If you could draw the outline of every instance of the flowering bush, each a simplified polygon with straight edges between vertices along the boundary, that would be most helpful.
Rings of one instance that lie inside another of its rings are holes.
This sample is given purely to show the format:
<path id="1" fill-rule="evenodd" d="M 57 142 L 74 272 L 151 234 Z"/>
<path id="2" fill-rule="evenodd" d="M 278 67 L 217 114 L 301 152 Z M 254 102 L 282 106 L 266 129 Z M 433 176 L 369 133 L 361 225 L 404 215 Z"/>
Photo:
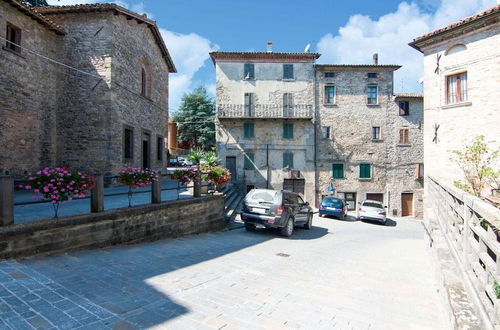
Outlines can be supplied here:
<path id="1" fill-rule="evenodd" d="M 30 174 L 26 184 L 19 185 L 19 189 L 32 190 L 37 194 L 42 194 L 41 199 L 50 199 L 53 204 L 76 198 L 84 198 L 87 192 L 93 188 L 93 177 L 85 175 L 74 169 L 65 167 L 63 168 L 48 168 L 38 171 L 34 174 Z"/>
<path id="2" fill-rule="evenodd" d="M 207 181 L 217 186 L 221 186 L 225 185 L 230 181 L 231 177 L 230 171 L 227 169 L 220 166 L 214 166 L 212 167 L 208 166 L 206 167 L 202 167 L 202 171 L 206 176 L 206 180 L 204 181 Z"/>
<path id="3" fill-rule="evenodd" d="M 172 179 L 177 179 L 179 182 L 179 184 L 186 185 L 188 185 L 190 181 L 194 181 L 196 174 L 196 169 L 194 168 L 190 168 L 192 169 L 187 169 L 177 170 L 171 175 Z"/>
<path id="4" fill-rule="evenodd" d="M 123 184 L 127 185 L 131 188 L 145 187 L 146 185 L 150 184 L 157 179 L 157 173 L 153 170 L 145 168 L 146 169 L 134 168 L 131 167 L 120 170 L 118 174 L 118 181 Z"/>

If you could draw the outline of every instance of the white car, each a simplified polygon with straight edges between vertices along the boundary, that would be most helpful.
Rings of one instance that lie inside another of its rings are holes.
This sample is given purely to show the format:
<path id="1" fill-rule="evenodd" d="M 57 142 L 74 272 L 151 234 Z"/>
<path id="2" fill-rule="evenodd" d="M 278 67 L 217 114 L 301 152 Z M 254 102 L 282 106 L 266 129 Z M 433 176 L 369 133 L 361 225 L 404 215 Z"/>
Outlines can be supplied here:
<path id="1" fill-rule="evenodd" d="M 386 221 L 386 208 L 381 202 L 372 200 L 366 200 L 361 202 L 358 208 L 357 213 L 357 220 L 371 220 L 379 222 L 385 225 Z"/>

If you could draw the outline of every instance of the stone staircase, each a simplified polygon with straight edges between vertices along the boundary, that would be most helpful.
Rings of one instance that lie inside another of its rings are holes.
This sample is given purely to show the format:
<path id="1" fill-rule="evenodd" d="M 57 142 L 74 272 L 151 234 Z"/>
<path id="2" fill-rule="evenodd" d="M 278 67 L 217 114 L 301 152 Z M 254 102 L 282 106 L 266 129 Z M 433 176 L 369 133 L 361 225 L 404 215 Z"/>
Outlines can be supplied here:
<path id="1" fill-rule="evenodd" d="M 235 229 L 243 227 L 243 223 L 239 218 L 239 213 L 241 210 L 241 204 L 244 198 L 244 195 L 237 185 L 231 185 L 224 187 L 222 191 L 225 195 L 225 200 L 224 211 L 226 223 L 229 230 Z"/>

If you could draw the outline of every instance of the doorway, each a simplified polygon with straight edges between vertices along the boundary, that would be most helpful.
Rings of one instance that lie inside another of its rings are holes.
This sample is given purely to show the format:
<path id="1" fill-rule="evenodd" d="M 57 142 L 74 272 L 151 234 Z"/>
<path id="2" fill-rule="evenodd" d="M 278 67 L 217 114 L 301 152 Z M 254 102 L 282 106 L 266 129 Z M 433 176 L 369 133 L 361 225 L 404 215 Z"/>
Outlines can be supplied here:
<path id="1" fill-rule="evenodd" d="M 351 211 L 356 210 L 356 193 L 354 192 L 339 192 L 338 194 L 340 198 L 343 198 L 347 207 L 348 210 Z"/>
<path id="2" fill-rule="evenodd" d="M 236 158 L 235 156 L 227 156 L 226 159 L 226 168 L 230 171 L 231 175 L 231 182 L 235 182 L 237 178 Z"/>
<path id="3" fill-rule="evenodd" d="M 286 190 L 298 193 L 304 196 L 305 184 L 305 179 L 284 179 L 283 186 L 283 190 Z"/>
<path id="4" fill-rule="evenodd" d="M 379 201 L 379 202 L 383 203 L 383 193 L 367 193 L 366 195 L 366 199 L 369 200 Z"/>
<path id="5" fill-rule="evenodd" d="M 401 201 L 402 205 L 401 207 L 402 211 L 402 216 L 413 216 L 413 193 L 402 193 Z"/>
<path id="6" fill-rule="evenodd" d="M 145 168 L 150 168 L 150 157 L 151 151 L 150 153 L 151 146 L 150 148 L 151 142 L 150 134 L 148 133 L 143 133 L 142 140 L 142 167 Z"/>

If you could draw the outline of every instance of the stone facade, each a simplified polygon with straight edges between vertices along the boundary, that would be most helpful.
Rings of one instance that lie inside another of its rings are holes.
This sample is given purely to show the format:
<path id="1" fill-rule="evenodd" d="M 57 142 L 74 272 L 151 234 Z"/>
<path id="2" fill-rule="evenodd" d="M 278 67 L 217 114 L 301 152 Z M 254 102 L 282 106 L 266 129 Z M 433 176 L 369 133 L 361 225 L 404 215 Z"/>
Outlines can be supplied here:
<path id="1" fill-rule="evenodd" d="M 15 150 L 23 150 L 23 146 L 15 145 L 8 147 L 15 152 L 7 159 L 0 159 L 0 168 L 18 174 L 45 166 L 70 166 L 94 173 L 115 174 L 119 169 L 128 166 L 162 169 L 166 160 L 165 138 L 167 134 L 166 125 L 168 114 L 168 72 L 176 72 L 155 23 L 144 16 L 136 14 L 114 4 L 38 8 L 36 13 L 57 23 L 64 31 L 62 36 L 40 26 L 24 13 L 2 1 L 2 11 L 10 16 L 5 20 L 21 20 L 18 26 L 23 34 L 22 45 L 50 58 L 69 65 L 81 71 L 75 70 L 53 63 L 31 53 L 25 64 L 9 63 L 12 72 L 2 78 L 0 84 L 21 84 L 24 76 L 31 77 L 19 96 L 10 94 L 3 99 L 18 106 L 7 105 L 7 109 L 20 109 L 19 103 L 26 102 L 22 110 L 38 114 L 32 116 L 33 124 L 23 121 L 24 125 L 37 126 L 29 138 L 19 139 L 19 129 L 23 124 L 12 124 L 17 133 L 4 133 L 18 145 L 24 140 L 32 156 L 28 157 Z M 131 157 L 124 157 L 125 127 L 132 132 Z M 0 56 L 13 56 L 19 62 L 23 59 L 4 50 Z M 15 116 L 9 114 L 9 118 L 1 123 L 15 120 Z M 24 35 L 39 39 L 25 41 Z M 45 98 L 40 103 L 36 95 Z M 37 89 L 32 93 L 26 88 Z"/>
<path id="2" fill-rule="evenodd" d="M 217 153 L 225 166 L 232 170 L 233 181 L 243 183 L 244 189 L 257 188 L 283 189 L 293 185 L 304 195 L 305 200 L 315 204 L 314 184 L 315 180 L 314 161 L 314 127 L 312 123 L 314 100 L 314 61 L 319 54 L 264 53 L 229 53 L 218 52 L 210 54 L 216 67 L 217 89 L 216 101 L 218 110 L 216 124 Z M 293 78 L 284 80 L 283 75 L 284 65 L 293 65 Z M 252 64 L 254 68 L 254 77 L 245 77 L 244 64 Z M 253 154 L 253 163 L 250 169 L 245 169 L 245 154 Z M 284 154 L 293 155 L 293 165 L 284 167 Z M 245 108 L 245 93 L 252 93 L 252 105 Z M 245 137 L 244 125 L 253 125 L 253 135 Z M 285 106 L 284 94 L 292 95 L 290 107 Z M 293 132 L 291 137 L 284 134 L 285 125 Z M 229 161 L 235 162 L 233 167 Z"/>
<path id="3" fill-rule="evenodd" d="M 422 216 L 422 181 L 415 178 L 417 165 L 423 162 L 422 127 L 423 116 L 421 95 L 393 95 L 393 72 L 399 66 L 367 65 L 316 65 L 316 76 L 317 118 L 316 123 L 317 187 L 318 201 L 322 196 L 331 195 L 328 189 L 332 184 L 336 195 L 345 198 L 351 210 L 355 210 L 357 203 L 369 198 L 382 200 L 389 210 L 388 215 L 402 216 L 402 204 L 401 197 L 404 192 L 411 201 L 411 208 L 405 215 Z M 367 86 L 377 86 L 376 104 L 367 104 Z M 399 144 L 400 129 L 409 129 L 408 143 Z M 400 116 L 399 102 L 407 101 L 409 106 L 409 115 Z M 334 99 L 327 101 L 325 94 L 325 89 L 334 87 Z M 361 166 L 371 173 L 361 175 Z M 374 126 L 378 129 L 377 136 L 373 135 Z M 329 130 L 329 136 L 326 136 L 325 130 Z M 334 166 L 338 167 L 334 175 Z"/>
<path id="4" fill-rule="evenodd" d="M 441 181 L 451 184 L 456 180 L 463 180 L 463 174 L 457 165 L 450 160 L 450 150 L 461 150 L 478 135 L 484 135 L 487 141 L 497 141 L 489 145 L 491 149 L 500 147 L 500 113 L 498 109 L 498 98 L 500 67 L 500 5 L 424 36 L 416 38 L 410 45 L 424 54 L 424 92 L 425 96 L 424 109 L 425 117 L 424 136 L 426 175 L 432 176 Z M 447 77 L 466 73 L 466 99 L 451 101 L 447 98 Z"/>

